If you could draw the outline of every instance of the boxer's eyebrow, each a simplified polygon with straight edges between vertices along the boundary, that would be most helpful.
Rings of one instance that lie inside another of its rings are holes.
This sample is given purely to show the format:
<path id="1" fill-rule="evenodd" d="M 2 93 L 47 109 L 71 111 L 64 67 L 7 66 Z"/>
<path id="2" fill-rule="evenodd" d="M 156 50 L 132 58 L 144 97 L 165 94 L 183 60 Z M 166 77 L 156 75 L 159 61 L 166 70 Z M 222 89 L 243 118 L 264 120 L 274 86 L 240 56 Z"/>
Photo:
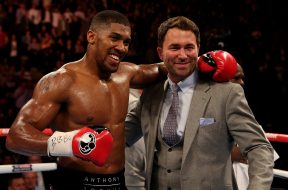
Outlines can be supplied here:
<path id="1" fill-rule="evenodd" d="M 126 44 L 130 44 L 131 42 L 131 38 L 124 38 L 124 36 L 118 33 L 114 32 L 113 32 L 109 35 L 112 39 L 119 40 L 123 40 Z"/>

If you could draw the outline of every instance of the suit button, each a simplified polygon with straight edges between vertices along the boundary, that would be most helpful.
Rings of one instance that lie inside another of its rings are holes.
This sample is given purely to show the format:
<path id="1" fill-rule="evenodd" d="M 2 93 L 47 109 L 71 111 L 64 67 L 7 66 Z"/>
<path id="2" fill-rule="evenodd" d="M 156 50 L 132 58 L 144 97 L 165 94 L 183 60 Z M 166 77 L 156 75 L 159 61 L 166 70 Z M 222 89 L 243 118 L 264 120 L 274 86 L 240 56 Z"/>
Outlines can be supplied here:
<path id="1" fill-rule="evenodd" d="M 168 168 L 167 173 L 171 173 L 171 170 L 169 169 Z"/>
<path id="2" fill-rule="evenodd" d="M 172 150 L 172 148 L 168 148 L 168 152 L 171 152 Z"/>

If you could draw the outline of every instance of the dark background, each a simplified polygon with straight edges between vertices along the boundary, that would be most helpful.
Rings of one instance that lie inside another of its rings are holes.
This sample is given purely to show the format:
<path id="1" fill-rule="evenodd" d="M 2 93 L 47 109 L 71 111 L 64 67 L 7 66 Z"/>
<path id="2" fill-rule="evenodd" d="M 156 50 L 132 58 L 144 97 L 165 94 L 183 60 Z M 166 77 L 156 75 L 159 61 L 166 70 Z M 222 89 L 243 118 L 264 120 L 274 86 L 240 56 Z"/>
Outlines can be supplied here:
<path id="1" fill-rule="evenodd" d="M 182 15 L 191 19 L 199 26 L 201 34 L 201 43 L 200 54 L 213 50 L 221 49 L 230 52 L 244 68 L 245 76 L 245 91 L 248 102 L 256 118 L 267 132 L 288 134 L 287 113 L 287 57 L 287 9 L 282 0 L 267 1 L 257 0 L 190 0 L 172 1 L 138 0 L 80 0 L 74 1 L 62 0 L 40 1 L 42 0 L 24 1 L 0 0 L 0 25 L 5 34 L 0 31 L 0 128 L 9 128 L 18 111 L 30 97 L 34 86 L 41 76 L 60 67 L 65 63 L 82 57 L 86 47 L 86 33 L 91 17 L 99 11 L 106 9 L 118 10 L 128 16 L 132 26 L 132 42 L 129 53 L 125 60 L 140 64 L 154 63 L 160 61 L 156 52 L 157 38 L 157 29 L 160 23 L 172 16 Z M 24 4 L 27 14 L 31 8 L 32 2 L 36 3 L 36 9 L 44 16 L 45 1 L 50 5 L 48 10 L 52 14 L 57 9 L 62 17 L 56 26 L 48 22 L 32 23 L 38 18 L 25 16 L 19 17 L 19 7 Z M 281 158 L 276 162 L 275 168 L 288 170 L 288 157 L 287 144 L 271 142 Z M 275 187 L 287 187 L 287 180 L 275 179 Z M 0 137 L 1 141 L 0 154 L 8 154 L 4 146 L 4 137 Z M 73 13 L 79 9 L 84 15 L 83 19 Z M 67 9 L 68 7 L 74 16 L 65 18 L 64 14 L 69 15 Z M 11 54 L 12 47 L 16 47 L 16 56 Z M 32 37 L 36 40 L 35 46 L 31 46 Z M 13 34 L 16 38 L 16 43 L 12 39 Z"/>

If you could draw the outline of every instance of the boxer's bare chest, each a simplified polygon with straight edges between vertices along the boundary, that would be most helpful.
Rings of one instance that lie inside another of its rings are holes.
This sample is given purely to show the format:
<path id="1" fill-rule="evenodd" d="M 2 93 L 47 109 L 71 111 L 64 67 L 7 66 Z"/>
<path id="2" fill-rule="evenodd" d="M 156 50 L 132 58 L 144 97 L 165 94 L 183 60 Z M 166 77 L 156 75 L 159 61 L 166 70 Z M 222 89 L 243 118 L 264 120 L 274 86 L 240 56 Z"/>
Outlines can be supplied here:
<path id="1" fill-rule="evenodd" d="M 69 97 L 67 103 L 66 108 L 70 118 L 76 123 L 104 125 L 116 125 L 124 122 L 127 111 L 129 92 L 129 83 L 125 81 L 117 80 L 106 81 L 85 79 L 77 81 L 70 89 L 69 92 Z"/>

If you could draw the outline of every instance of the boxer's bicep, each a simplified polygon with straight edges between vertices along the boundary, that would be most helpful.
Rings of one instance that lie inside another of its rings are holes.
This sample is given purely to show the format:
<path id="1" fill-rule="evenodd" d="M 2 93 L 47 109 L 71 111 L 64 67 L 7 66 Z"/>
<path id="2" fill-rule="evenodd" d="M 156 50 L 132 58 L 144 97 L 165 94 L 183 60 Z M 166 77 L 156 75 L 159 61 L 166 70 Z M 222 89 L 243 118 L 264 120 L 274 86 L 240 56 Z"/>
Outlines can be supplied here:
<path id="1" fill-rule="evenodd" d="M 42 131 L 44 129 L 49 127 L 49 125 L 53 120 L 59 111 L 59 110 L 61 106 L 59 103 L 51 101 L 40 101 L 36 99 L 32 98 L 20 111 L 16 121 L 19 120 L 18 122 L 23 122 L 22 126 L 29 125 Z"/>
<path id="2" fill-rule="evenodd" d="M 23 121 L 27 123 L 40 130 L 42 130 L 48 127 L 50 123 L 51 123 L 58 113 L 61 107 L 61 105 L 67 101 L 68 94 L 69 92 L 70 82 L 68 82 L 65 76 L 57 74 L 52 74 L 54 75 L 49 75 L 44 77 L 39 81 L 34 90 L 32 99 L 23 107 L 19 114 L 23 116 Z"/>
<path id="3" fill-rule="evenodd" d="M 18 134 L 20 135 L 23 133 L 30 133 L 29 129 L 34 128 L 41 130 L 47 128 L 49 124 L 54 118 L 57 114 L 59 110 L 61 105 L 61 101 L 59 99 L 59 94 L 60 88 L 52 87 L 54 85 L 55 81 L 48 77 L 49 78 L 45 77 L 39 81 L 36 86 L 34 90 L 32 98 L 22 107 L 17 116 L 10 130 L 24 131 Z M 52 86 L 49 84 L 53 84 Z"/>
<path id="4" fill-rule="evenodd" d="M 45 128 L 49 127 L 49 125 L 54 119 L 58 113 L 60 109 L 62 104 L 65 102 L 68 95 L 69 85 L 62 80 L 55 80 L 55 76 L 51 77 L 51 75 L 42 78 L 37 84 L 35 88 L 33 93 L 33 97 L 22 107 L 17 116 L 11 127 L 6 140 L 6 146 L 9 150 L 26 155 L 32 154 L 36 154 L 43 155 L 47 154 L 47 141 L 49 137 L 41 132 Z"/>
<path id="5" fill-rule="evenodd" d="M 6 139 L 6 146 L 9 150 L 20 154 L 27 155 L 33 154 L 40 155 L 47 155 L 47 141 L 49 137 L 41 132 L 41 131 L 47 127 L 50 122 L 57 112 L 57 108 L 58 106 L 47 103 L 40 104 L 33 98 L 27 102 L 22 108 L 18 114 L 10 130 Z"/>
<path id="6" fill-rule="evenodd" d="M 33 94 L 32 98 L 22 107 L 14 123 L 13 124 L 12 129 L 16 124 L 17 128 L 22 127 L 30 126 L 36 128 L 40 130 L 47 128 L 50 123 L 55 117 L 58 113 L 60 109 L 61 105 L 67 101 L 70 87 L 72 83 L 71 77 L 67 73 L 55 72 L 47 75 L 40 79 L 35 88 Z"/>

